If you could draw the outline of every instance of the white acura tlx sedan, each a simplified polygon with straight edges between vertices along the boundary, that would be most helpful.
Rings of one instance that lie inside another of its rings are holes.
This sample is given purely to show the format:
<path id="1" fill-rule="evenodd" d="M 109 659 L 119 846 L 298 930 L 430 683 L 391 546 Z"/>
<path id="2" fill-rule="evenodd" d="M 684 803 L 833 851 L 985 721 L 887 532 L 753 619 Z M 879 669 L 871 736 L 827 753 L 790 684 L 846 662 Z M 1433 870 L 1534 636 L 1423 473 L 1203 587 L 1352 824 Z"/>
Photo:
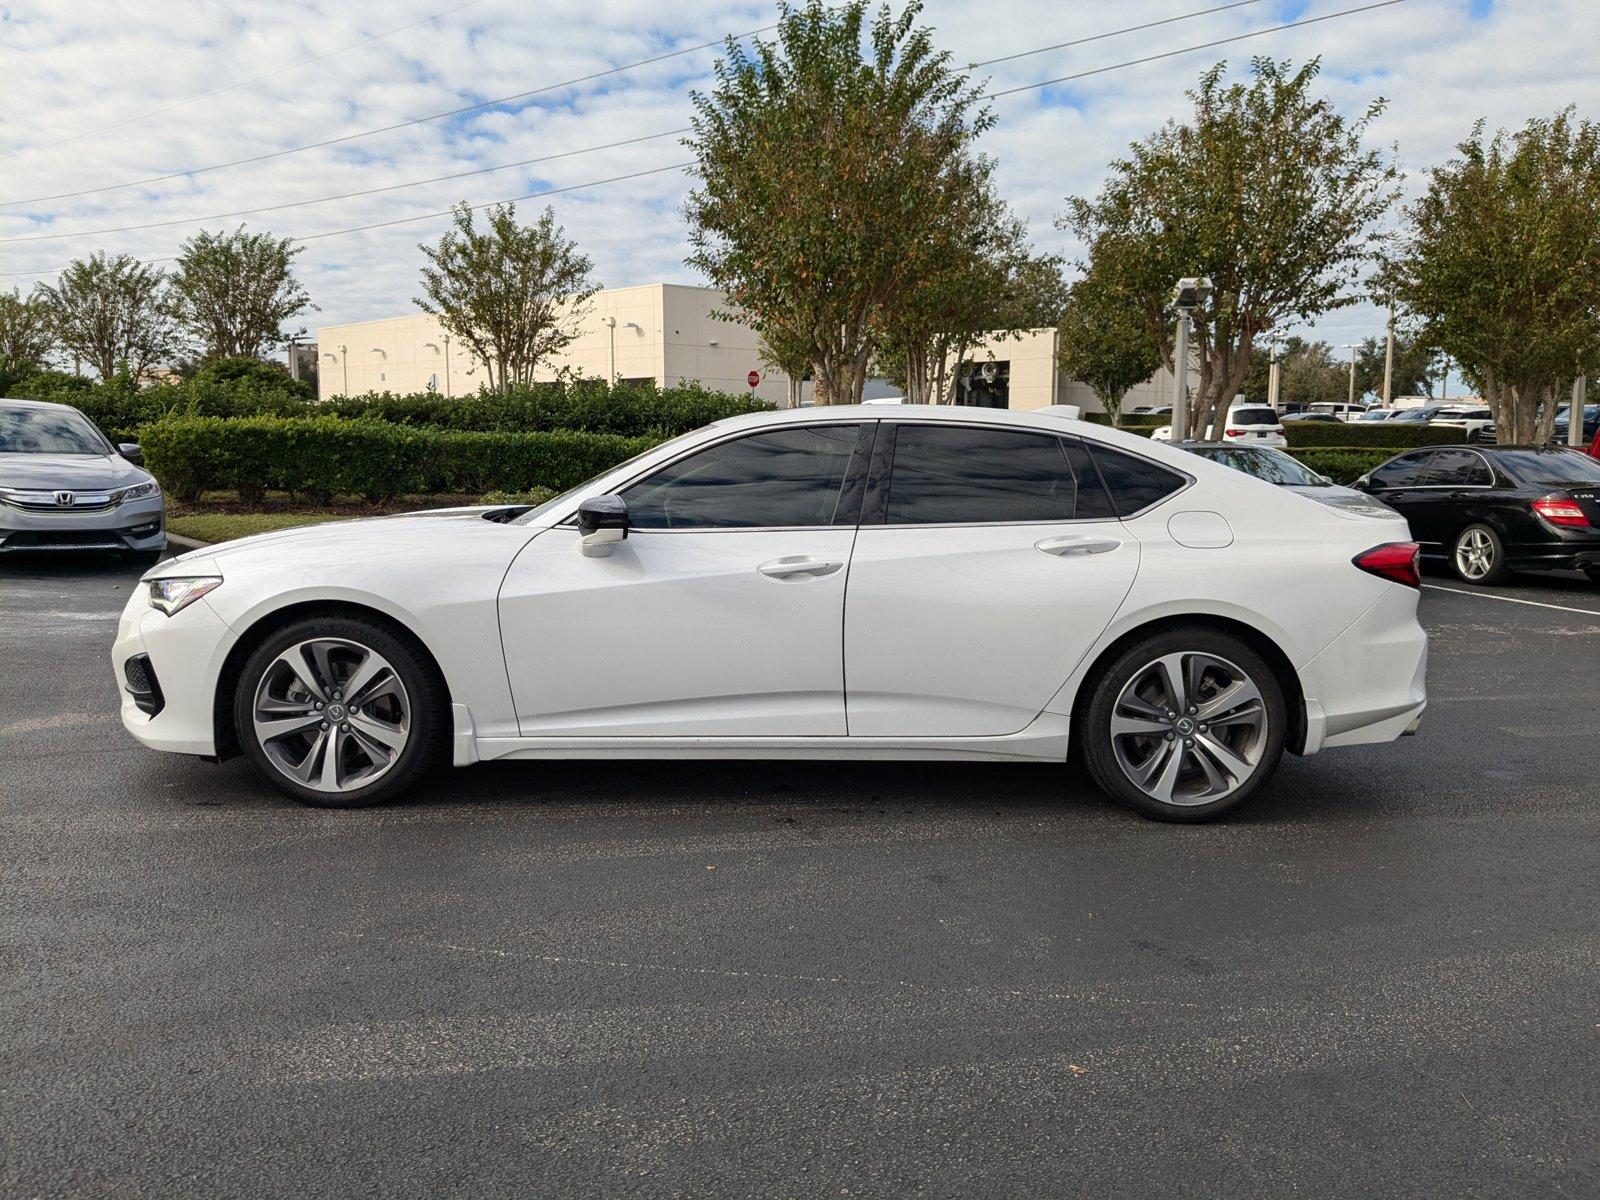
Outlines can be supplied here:
<path id="1" fill-rule="evenodd" d="M 123 611 L 114 650 L 124 725 L 148 747 L 215 759 L 243 753 L 265 779 L 306 804 L 354 808 L 392 798 L 447 755 L 457 767 L 495 758 L 840 758 L 1068 762 L 1069 750 L 1105 792 L 1149 817 L 1202 821 L 1240 806 L 1266 783 L 1282 754 L 1391 740 L 1415 729 L 1425 704 L 1426 637 L 1418 622 L 1417 548 L 1398 515 L 1328 507 L 1184 451 L 1055 413 L 905 406 L 797 410 L 728 419 L 670 441 L 538 507 L 452 509 L 272 533 L 186 554 L 150 570 Z"/>

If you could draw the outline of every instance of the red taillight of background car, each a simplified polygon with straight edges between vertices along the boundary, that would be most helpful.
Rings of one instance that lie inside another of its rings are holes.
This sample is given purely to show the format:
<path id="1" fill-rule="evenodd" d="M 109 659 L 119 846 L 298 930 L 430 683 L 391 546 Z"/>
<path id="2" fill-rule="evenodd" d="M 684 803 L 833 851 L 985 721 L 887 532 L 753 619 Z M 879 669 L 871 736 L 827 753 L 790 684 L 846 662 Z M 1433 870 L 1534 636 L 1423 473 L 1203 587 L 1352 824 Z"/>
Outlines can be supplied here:
<path id="1" fill-rule="evenodd" d="M 1230 428 L 1225 430 L 1226 436 L 1231 437 L 1237 437 L 1244 436 L 1245 431 L 1241 429 L 1234 429 Z"/>
<path id="2" fill-rule="evenodd" d="M 1576 501 L 1555 493 L 1532 502 L 1532 510 L 1539 516 L 1551 524 L 1562 527 L 1575 528 L 1588 528 L 1591 522 Z"/>
<path id="3" fill-rule="evenodd" d="M 1416 542 L 1393 542 L 1380 545 L 1358 555 L 1352 559 L 1353 564 L 1367 572 L 1420 590 L 1421 585 L 1419 565 L 1420 548 Z"/>

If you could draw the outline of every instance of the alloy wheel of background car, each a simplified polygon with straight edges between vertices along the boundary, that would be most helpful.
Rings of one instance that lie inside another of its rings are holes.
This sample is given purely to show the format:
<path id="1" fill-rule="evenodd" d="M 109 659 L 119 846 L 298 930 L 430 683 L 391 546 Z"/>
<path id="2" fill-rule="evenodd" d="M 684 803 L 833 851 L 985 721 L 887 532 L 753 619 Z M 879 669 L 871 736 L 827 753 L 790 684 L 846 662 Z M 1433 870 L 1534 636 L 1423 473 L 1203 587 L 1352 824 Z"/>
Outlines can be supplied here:
<path id="1" fill-rule="evenodd" d="M 1458 536 L 1451 558 L 1451 563 L 1456 573 L 1463 581 L 1479 584 L 1493 584 L 1502 581 L 1508 573 L 1504 563 L 1504 553 L 1499 537 L 1491 527 L 1479 524 L 1470 526 Z"/>
<path id="2" fill-rule="evenodd" d="M 1170 820 L 1205 820 L 1236 808 L 1252 795 L 1274 770 L 1281 755 L 1286 723 L 1284 702 L 1275 675 L 1249 647 L 1226 634 L 1199 631 L 1159 635 L 1129 649 L 1098 679 L 1087 719 L 1080 728 L 1086 762 L 1104 790 L 1144 814 Z"/>
<path id="3" fill-rule="evenodd" d="M 430 674 L 409 646 L 385 630 L 351 619 L 299 622 L 260 647 L 245 668 L 236 697 L 235 717 L 240 739 L 253 764 L 270 781 L 304 802 L 325 807 L 355 807 L 380 802 L 407 785 L 430 757 L 435 735 L 433 714 L 441 709 Z"/>

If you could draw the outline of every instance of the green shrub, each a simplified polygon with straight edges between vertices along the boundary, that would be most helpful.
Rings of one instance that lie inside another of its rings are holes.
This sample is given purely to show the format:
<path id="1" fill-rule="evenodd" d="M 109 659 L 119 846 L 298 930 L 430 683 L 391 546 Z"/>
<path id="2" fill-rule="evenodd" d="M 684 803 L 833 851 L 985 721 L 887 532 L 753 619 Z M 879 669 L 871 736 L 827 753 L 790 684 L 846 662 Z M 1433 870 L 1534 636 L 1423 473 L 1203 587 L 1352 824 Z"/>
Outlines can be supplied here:
<path id="1" fill-rule="evenodd" d="M 1311 470 L 1329 477 L 1336 483 L 1348 486 L 1361 476 L 1411 447 L 1326 446 L 1309 448 L 1291 448 L 1290 453 Z"/>
<path id="2" fill-rule="evenodd" d="M 535 487 L 521 492 L 505 491 L 492 491 L 480 497 L 478 503 L 484 505 L 526 505 L 537 506 L 555 497 L 558 493 L 553 488 Z"/>
<path id="3" fill-rule="evenodd" d="M 1367 447 L 1396 447 L 1407 448 L 1460 442 L 1464 435 L 1462 430 L 1405 422 L 1395 424 L 1392 420 L 1381 422 L 1345 422 L 1291 421 L 1284 424 L 1287 439 L 1291 447 Z"/>
<path id="4" fill-rule="evenodd" d="M 406 494 L 444 492 L 476 494 L 499 490 L 522 492 L 537 487 L 563 491 L 656 444 L 659 440 L 562 430 L 517 433 L 444 430 L 403 426 L 369 419 L 351 420 L 326 415 L 313 417 L 244 417 L 176 416 L 155 422 L 138 430 L 148 468 L 178 500 L 191 500 L 210 489 L 233 489 L 245 503 L 258 503 L 267 491 L 291 491 L 323 505 L 336 496 L 353 495 L 375 502 Z"/>

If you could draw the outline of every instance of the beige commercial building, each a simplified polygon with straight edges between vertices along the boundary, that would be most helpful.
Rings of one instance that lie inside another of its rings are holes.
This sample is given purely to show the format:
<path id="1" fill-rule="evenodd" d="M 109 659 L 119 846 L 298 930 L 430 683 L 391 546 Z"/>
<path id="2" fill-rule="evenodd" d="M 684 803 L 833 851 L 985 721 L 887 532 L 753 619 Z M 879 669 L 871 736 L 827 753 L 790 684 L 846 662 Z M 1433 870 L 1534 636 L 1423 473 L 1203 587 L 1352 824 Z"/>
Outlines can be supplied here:
<path id="1" fill-rule="evenodd" d="M 592 300 L 581 320 L 579 335 L 559 356 L 542 364 L 535 375 L 552 380 L 564 371 L 591 377 L 654 382 L 662 388 L 693 380 L 715 390 L 748 394 L 752 374 L 757 378 L 753 393 L 780 406 L 791 402 L 790 379 L 762 363 L 760 338 L 750 326 L 713 317 L 724 298 L 712 289 L 680 285 L 654 284 L 600 291 Z M 471 395 L 489 380 L 486 370 L 432 315 L 420 314 L 318 328 L 319 390 L 322 398 L 386 391 L 397 394 L 436 391 L 449 395 Z M 1045 329 L 983 343 L 972 356 L 976 369 L 962 382 L 960 402 L 1030 411 L 1052 403 L 1077 404 L 1087 412 L 1102 407 L 1088 386 L 1062 376 L 1055 366 L 1055 330 Z M 1171 402 L 1170 377 L 1163 389 L 1154 379 L 1130 392 L 1123 407 Z M 865 397 L 881 399 L 898 393 L 883 380 L 871 381 Z M 801 382 L 801 403 L 810 402 L 810 383 Z"/>

